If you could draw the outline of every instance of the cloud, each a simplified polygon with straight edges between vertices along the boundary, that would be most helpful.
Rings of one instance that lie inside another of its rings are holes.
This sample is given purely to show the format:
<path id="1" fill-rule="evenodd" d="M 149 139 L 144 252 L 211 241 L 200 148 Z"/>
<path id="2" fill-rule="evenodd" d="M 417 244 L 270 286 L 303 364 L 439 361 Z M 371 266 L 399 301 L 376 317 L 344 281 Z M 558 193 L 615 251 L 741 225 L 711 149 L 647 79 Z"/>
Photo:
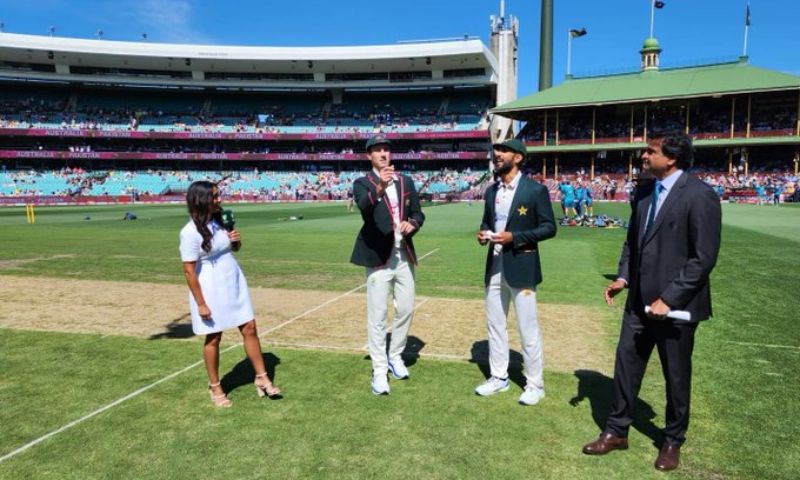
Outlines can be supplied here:
<path id="1" fill-rule="evenodd" d="M 156 42 L 202 44 L 213 44 L 218 43 L 214 38 L 204 32 L 193 24 L 192 6 L 189 0 L 135 0 L 127 4 L 130 13 L 135 23 L 141 26 L 143 32 L 148 33 L 148 39 Z"/>

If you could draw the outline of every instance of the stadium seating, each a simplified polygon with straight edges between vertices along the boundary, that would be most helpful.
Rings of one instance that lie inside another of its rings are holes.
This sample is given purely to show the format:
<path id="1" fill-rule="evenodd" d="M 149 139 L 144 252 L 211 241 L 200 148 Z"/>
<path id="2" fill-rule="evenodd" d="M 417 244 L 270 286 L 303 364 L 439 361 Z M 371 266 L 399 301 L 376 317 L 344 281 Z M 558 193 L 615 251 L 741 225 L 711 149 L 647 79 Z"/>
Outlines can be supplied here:
<path id="1" fill-rule="evenodd" d="M 370 133 L 377 131 L 405 133 L 439 131 L 467 131 L 482 128 L 481 122 L 490 103 L 487 93 L 471 91 L 444 91 L 436 93 L 402 93 L 348 92 L 337 105 L 323 93 L 286 94 L 250 93 L 215 94 L 149 91 L 81 90 L 73 91 L 57 88 L 9 89 L 0 90 L 0 127 L 60 129 L 132 130 L 162 132 L 217 132 L 332 133 L 347 132 Z"/>
<path id="2" fill-rule="evenodd" d="M 268 196 L 274 192 L 277 199 L 297 198 L 298 194 L 307 199 L 316 198 L 344 198 L 352 186 L 353 181 L 364 173 L 353 171 L 332 172 L 248 171 L 125 171 L 117 170 L 73 171 L 67 169 L 59 171 L 0 171 L 0 196 L 55 195 L 111 196 L 139 194 L 144 195 L 161 195 L 185 192 L 192 181 L 200 180 L 221 181 L 225 195 L 263 195 Z M 440 171 L 419 171 L 410 173 L 417 189 L 424 193 L 439 194 L 460 192 L 469 188 L 484 176 L 485 172 L 444 170 Z"/>

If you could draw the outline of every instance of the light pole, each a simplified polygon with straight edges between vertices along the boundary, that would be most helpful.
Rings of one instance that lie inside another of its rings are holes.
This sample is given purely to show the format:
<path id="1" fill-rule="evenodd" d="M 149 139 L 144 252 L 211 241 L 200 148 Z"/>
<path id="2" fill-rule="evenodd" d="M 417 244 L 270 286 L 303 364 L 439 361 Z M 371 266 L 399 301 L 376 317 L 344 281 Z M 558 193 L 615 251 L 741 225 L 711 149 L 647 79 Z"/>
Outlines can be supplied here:
<path id="1" fill-rule="evenodd" d="M 566 73 L 567 77 L 571 77 L 571 43 L 573 38 L 577 38 L 585 35 L 588 33 L 585 27 L 580 29 L 568 29 L 568 41 L 567 56 Z"/>

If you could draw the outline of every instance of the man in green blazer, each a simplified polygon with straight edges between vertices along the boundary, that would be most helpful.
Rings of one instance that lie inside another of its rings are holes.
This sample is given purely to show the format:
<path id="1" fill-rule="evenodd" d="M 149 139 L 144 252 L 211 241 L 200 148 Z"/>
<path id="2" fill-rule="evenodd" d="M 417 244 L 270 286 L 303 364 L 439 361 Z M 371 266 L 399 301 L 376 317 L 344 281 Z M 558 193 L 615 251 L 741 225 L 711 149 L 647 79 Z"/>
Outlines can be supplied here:
<path id="1" fill-rule="evenodd" d="M 486 190 L 484 214 L 477 239 L 481 245 L 489 245 L 485 270 L 485 298 L 489 345 L 490 378 L 476 388 L 476 394 L 485 396 L 509 390 L 508 378 L 509 346 L 506 326 L 509 304 L 513 299 L 522 347 L 524 375 L 527 383 L 519 399 L 521 405 L 536 405 L 544 396 L 542 349 L 536 310 L 536 287 L 542 280 L 538 245 L 541 241 L 554 237 L 556 233 L 556 225 L 547 188 L 522 174 L 520 168 L 526 157 L 526 148 L 521 141 L 514 139 L 493 145 L 494 157 L 494 172 L 500 179 Z"/>
<path id="2" fill-rule="evenodd" d="M 351 257 L 351 263 L 365 267 L 367 288 L 367 321 L 368 347 L 373 369 L 371 389 L 376 396 L 390 393 L 387 377 L 389 370 L 396 380 L 409 379 L 409 373 L 401 357 L 405 348 L 415 302 L 415 283 L 414 270 L 417 258 L 412 239 L 422 226 L 425 217 L 421 210 L 419 199 L 412 179 L 395 172 L 391 162 L 390 141 L 380 134 L 369 139 L 366 145 L 367 156 L 372 165 L 372 170 L 354 182 L 353 196 L 362 216 L 363 224 L 358 234 Z M 395 318 L 391 328 L 391 340 L 387 356 L 385 326 L 390 292 L 394 293 Z"/>

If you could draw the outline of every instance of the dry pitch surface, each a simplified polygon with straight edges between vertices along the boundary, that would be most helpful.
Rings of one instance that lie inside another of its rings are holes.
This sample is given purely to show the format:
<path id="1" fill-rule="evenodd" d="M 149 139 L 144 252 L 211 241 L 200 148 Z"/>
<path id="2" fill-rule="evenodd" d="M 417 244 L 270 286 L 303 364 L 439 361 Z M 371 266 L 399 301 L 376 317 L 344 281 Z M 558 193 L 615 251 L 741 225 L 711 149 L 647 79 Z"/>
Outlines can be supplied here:
<path id="1" fill-rule="evenodd" d="M 186 287 L 173 285 L 106 281 L 91 281 L 9 276 L 0 276 L 0 327 L 30 330 L 162 338 L 192 339 L 188 309 Z M 344 295 L 338 292 L 251 288 L 251 295 L 265 349 L 275 346 L 365 352 L 366 335 L 365 316 L 365 294 L 363 289 Z M 414 319 L 411 328 L 408 349 L 422 356 L 485 361 L 487 352 L 483 301 L 418 296 Z M 583 306 L 540 304 L 538 314 L 543 337 L 545 365 L 548 370 L 572 373 L 576 369 L 610 370 L 613 360 L 606 329 L 602 324 L 604 313 Z M 520 348 L 512 312 L 509 319 L 510 345 L 513 351 Z M 222 337 L 230 344 L 240 340 L 235 330 Z"/>

